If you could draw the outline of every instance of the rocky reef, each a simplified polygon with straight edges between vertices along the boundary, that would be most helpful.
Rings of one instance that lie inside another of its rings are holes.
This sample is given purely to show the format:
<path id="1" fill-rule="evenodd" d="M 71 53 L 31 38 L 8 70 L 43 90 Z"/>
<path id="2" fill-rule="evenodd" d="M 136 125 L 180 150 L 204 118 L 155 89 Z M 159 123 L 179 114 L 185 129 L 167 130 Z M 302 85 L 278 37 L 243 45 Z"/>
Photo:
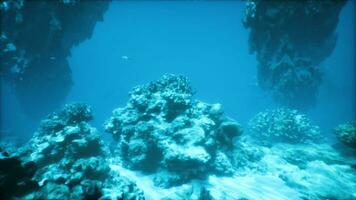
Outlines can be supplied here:
<path id="1" fill-rule="evenodd" d="M 165 75 L 160 79 L 145 85 L 137 86 L 131 91 L 127 105 L 122 108 L 115 109 L 112 116 L 105 124 L 106 131 L 112 134 L 115 140 L 112 152 L 112 167 L 137 184 L 141 188 L 148 199 L 279 199 L 283 200 L 294 199 L 308 199 L 312 200 L 329 199 L 352 199 L 356 198 L 355 168 L 356 158 L 346 158 L 332 147 L 323 141 L 318 127 L 312 124 L 308 117 L 295 110 L 284 108 L 269 110 L 259 113 L 250 121 L 248 131 L 243 133 L 240 125 L 224 115 L 219 104 L 210 105 L 193 99 L 193 91 L 186 77 L 172 75 Z"/>
<path id="2" fill-rule="evenodd" d="M 106 131 L 112 134 L 117 143 L 117 155 L 121 157 L 124 166 L 147 173 L 153 173 L 155 184 L 164 187 L 169 187 L 182 184 L 193 179 L 203 179 L 212 174 L 223 175 L 232 174 L 234 170 L 231 161 L 234 144 L 234 139 L 242 133 L 241 127 L 238 123 L 224 115 L 220 104 L 209 104 L 193 99 L 193 91 L 186 77 L 174 75 L 165 75 L 160 79 L 145 85 L 137 86 L 131 91 L 129 101 L 125 107 L 114 110 L 113 115 L 105 124 Z"/>
<path id="3" fill-rule="evenodd" d="M 250 120 L 249 125 L 249 135 L 257 140 L 262 143 L 275 144 L 280 142 L 287 143 L 299 143 L 316 142 L 321 140 L 319 127 L 312 125 L 311 121 L 307 117 L 296 110 L 285 108 L 280 108 L 273 110 L 267 110 L 267 111 L 258 113 L 255 117 Z"/>
<path id="4" fill-rule="evenodd" d="M 240 176 L 263 175 L 261 176 L 271 175 L 280 179 L 286 185 L 298 193 L 298 199 L 308 199 L 312 200 L 327 199 L 352 199 L 356 198 L 355 166 L 356 160 L 354 157 L 345 157 L 339 150 L 334 148 L 321 139 L 321 135 L 318 126 L 313 125 L 306 115 L 301 114 L 299 111 L 285 108 L 280 108 L 259 113 L 251 119 L 247 133 L 237 141 L 235 157 L 236 161 L 240 166 L 238 173 Z"/>
<path id="5" fill-rule="evenodd" d="M 20 154 L 24 160 L 34 163 L 37 168 L 33 178 L 40 187 L 22 198 L 26 199 L 143 199 L 143 193 L 137 188 L 135 184 L 122 177 L 118 173 L 111 170 L 107 159 L 108 151 L 95 128 L 91 127 L 87 122 L 93 118 L 91 108 L 85 104 L 74 103 L 65 106 L 63 110 L 49 115 L 46 119 L 42 120 L 40 128 L 34 135 L 27 146 L 23 148 Z"/>
<path id="6" fill-rule="evenodd" d="M 351 121 L 353 122 L 348 122 L 338 125 L 334 130 L 334 132 L 337 137 L 343 144 L 356 150 L 356 121 Z"/>
<path id="7" fill-rule="evenodd" d="M 257 0 L 249 0 L 246 4 L 245 16 L 243 23 L 246 28 L 250 29 L 249 44 L 251 53 L 255 53 L 258 61 L 258 82 L 261 87 L 271 93 L 275 100 L 279 103 L 285 106 L 301 109 L 307 109 L 315 104 L 318 93 L 318 89 L 322 79 L 322 71 L 318 65 L 332 53 L 337 39 L 335 31 L 338 21 L 339 14 L 346 0 L 327 0 L 323 1 L 313 0 L 302 0 L 298 1 L 292 0 L 279 1 Z"/>
<path id="8" fill-rule="evenodd" d="M 12 86 L 21 105 L 26 114 L 34 118 L 39 119 L 49 112 L 51 112 L 59 107 L 69 91 L 72 85 L 71 71 L 67 59 L 70 53 L 72 47 L 91 37 L 95 24 L 103 19 L 103 15 L 107 9 L 110 1 L 64 0 L 42 1 L 8 0 L 2 0 L 0 3 L 1 25 L 0 42 L 0 76 Z"/>
<path id="9" fill-rule="evenodd" d="M 336 149 L 320 139 L 319 128 L 311 123 L 307 116 L 295 110 L 282 108 L 259 113 L 250 121 L 248 131 L 243 133 L 241 125 L 224 115 L 220 104 L 209 104 L 193 99 L 194 92 L 186 77 L 168 74 L 156 81 L 135 87 L 130 93 L 129 100 L 125 107 L 115 109 L 105 124 L 105 130 L 113 136 L 114 140 L 110 150 L 96 129 L 89 124 L 93 117 L 92 109 L 88 105 L 79 103 L 68 104 L 61 110 L 48 115 L 41 123 L 39 128 L 27 145 L 19 149 L 5 147 L 0 149 L 0 199 L 88 199 L 113 200 L 121 199 L 130 200 L 151 199 L 172 200 L 189 199 L 196 200 L 231 199 L 235 200 L 254 199 L 276 199 L 280 200 L 299 199 L 317 200 L 328 199 L 348 200 L 356 198 L 356 157 L 346 156 Z M 354 123 L 345 123 L 334 129 L 347 142 L 351 141 L 354 130 Z"/>

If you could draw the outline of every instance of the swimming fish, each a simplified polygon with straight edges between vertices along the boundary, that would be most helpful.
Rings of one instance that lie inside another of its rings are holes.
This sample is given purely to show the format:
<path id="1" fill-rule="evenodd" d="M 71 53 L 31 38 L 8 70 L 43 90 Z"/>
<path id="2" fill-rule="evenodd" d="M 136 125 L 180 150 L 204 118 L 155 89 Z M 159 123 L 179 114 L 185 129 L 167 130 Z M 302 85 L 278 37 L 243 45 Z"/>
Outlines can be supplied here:
<path id="1" fill-rule="evenodd" d="M 124 55 L 120 57 L 122 58 L 120 59 L 127 60 L 130 58 L 128 56 Z"/>

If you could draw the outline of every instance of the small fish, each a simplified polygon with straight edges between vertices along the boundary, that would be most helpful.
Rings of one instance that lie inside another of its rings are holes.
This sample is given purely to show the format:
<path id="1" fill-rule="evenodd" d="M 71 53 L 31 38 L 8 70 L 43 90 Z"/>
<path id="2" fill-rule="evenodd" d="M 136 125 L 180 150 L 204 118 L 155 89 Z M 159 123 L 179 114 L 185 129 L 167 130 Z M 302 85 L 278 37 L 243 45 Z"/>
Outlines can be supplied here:
<path id="1" fill-rule="evenodd" d="M 128 56 L 124 55 L 120 57 L 122 58 L 120 59 L 127 60 L 130 58 Z"/>

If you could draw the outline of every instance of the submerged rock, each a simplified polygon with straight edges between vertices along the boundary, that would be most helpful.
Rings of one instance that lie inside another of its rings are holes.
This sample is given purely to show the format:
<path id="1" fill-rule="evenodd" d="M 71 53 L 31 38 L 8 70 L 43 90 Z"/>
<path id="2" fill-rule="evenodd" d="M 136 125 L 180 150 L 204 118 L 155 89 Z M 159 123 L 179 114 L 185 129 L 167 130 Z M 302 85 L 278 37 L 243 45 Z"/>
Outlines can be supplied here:
<path id="1" fill-rule="evenodd" d="M 338 139 L 345 145 L 354 149 L 356 149 L 356 121 L 351 121 L 353 122 L 348 122 L 338 125 L 334 130 L 334 132 Z"/>
<path id="2" fill-rule="evenodd" d="M 49 115 L 46 119 L 42 121 L 39 131 L 35 133 L 28 146 L 24 148 L 22 155 L 25 159 L 35 163 L 38 168 L 33 178 L 40 186 L 39 190 L 25 197 L 29 199 L 33 198 L 38 199 L 134 199 L 143 199 L 143 194 L 134 184 L 110 169 L 107 159 L 108 151 L 95 128 L 91 127 L 88 123 L 92 118 L 92 112 L 90 107 L 84 104 L 75 103 L 67 105 L 62 111 Z"/>
<path id="3" fill-rule="evenodd" d="M 72 85 L 71 69 L 67 60 L 70 54 L 72 47 L 91 37 L 96 23 L 103 20 L 103 16 L 109 5 L 110 1 L 66 0 L 37 1 L 15 0 L 2 0 L 0 3 L 1 23 L 0 42 L 0 76 L 12 86 L 22 108 L 28 116 L 37 119 L 43 117 L 46 113 L 51 112 L 59 107 L 69 91 Z"/>
<path id="4" fill-rule="evenodd" d="M 304 115 L 295 110 L 284 108 L 273 110 L 267 110 L 267 111 L 258 113 L 254 118 L 250 120 L 249 125 L 249 135 L 257 140 L 262 143 L 268 144 L 272 144 L 280 142 L 291 143 L 298 143 L 317 142 L 321 140 L 319 127 L 312 124 L 310 120 Z"/>
<path id="5" fill-rule="evenodd" d="M 132 169 L 155 174 L 155 184 L 164 187 L 168 187 L 181 184 L 193 179 L 203 179 L 211 174 L 226 175 L 231 174 L 234 170 L 231 161 L 231 154 L 234 146 L 233 139 L 242 133 L 240 125 L 224 115 L 220 104 L 208 104 L 192 99 L 193 91 L 187 79 L 183 76 L 169 75 L 165 75 L 160 79 L 149 84 L 136 87 L 131 91 L 129 101 L 126 107 L 117 109 L 113 111 L 113 115 L 105 124 L 106 131 L 112 134 L 118 145 L 118 155 L 120 155 L 124 165 Z"/>
<path id="6" fill-rule="evenodd" d="M 317 127 L 313 126 L 307 118 L 294 110 L 280 109 L 259 113 L 251 122 L 253 134 L 243 135 L 239 124 L 225 116 L 219 104 L 211 105 L 192 99 L 193 92 L 187 79 L 181 76 L 166 75 L 161 79 L 146 85 L 136 87 L 131 94 L 129 102 L 126 107 L 115 110 L 112 117 L 105 124 L 106 130 L 112 134 L 117 142 L 111 155 L 95 129 L 87 123 L 93 118 L 91 107 L 78 103 L 66 105 L 63 110 L 53 113 L 43 120 L 40 127 L 29 143 L 15 154 L 16 151 L 1 150 L 0 159 L 0 197 L 4 199 L 14 198 L 27 199 L 99 199 L 103 200 L 132 199 L 251 199 L 308 199 L 312 200 L 327 199 L 356 199 L 355 169 L 356 161 L 354 157 L 346 158 L 329 145 L 316 143 L 319 133 Z"/>
<path id="7" fill-rule="evenodd" d="M 260 86 L 270 92 L 275 100 L 282 105 L 299 109 L 307 109 L 315 104 L 319 88 L 322 81 L 322 73 L 318 65 L 327 58 L 332 52 L 335 46 L 337 37 L 335 32 L 338 22 L 339 14 L 346 0 L 286 0 L 282 1 L 254 0 L 249 0 L 246 4 L 246 8 L 244 22 L 245 27 L 250 29 L 249 44 L 251 53 L 255 52 L 258 62 L 258 82 Z"/>

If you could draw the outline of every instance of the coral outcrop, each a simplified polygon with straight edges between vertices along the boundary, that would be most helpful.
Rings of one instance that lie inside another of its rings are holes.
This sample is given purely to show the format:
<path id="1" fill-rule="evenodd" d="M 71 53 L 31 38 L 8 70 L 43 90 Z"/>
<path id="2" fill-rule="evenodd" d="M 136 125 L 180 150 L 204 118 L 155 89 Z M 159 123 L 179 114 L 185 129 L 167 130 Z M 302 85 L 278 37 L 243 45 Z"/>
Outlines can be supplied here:
<path id="1" fill-rule="evenodd" d="M 267 110 L 267 111 L 258 113 L 255 117 L 250 120 L 249 125 L 249 132 L 250 136 L 257 139 L 262 143 L 267 143 L 271 144 L 280 142 L 289 143 L 299 143 L 316 142 L 321 140 L 319 126 L 314 126 L 308 118 L 304 115 L 300 113 L 296 110 L 285 108 L 280 108 L 273 110 Z"/>
<path id="2" fill-rule="evenodd" d="M 113 115 L 105 124 L 105 129 L 114 136 L 115 142 L 110 153 L 95 128 L 90 126 L 89 122 L 93 117 L 91 108 L 84 104 L 76 103 L 66 105 L 63 110 L 51 114 L 41 122 L 40 127 L 28 144 L 21 149 L 7 148 L 0 148 L 0 199 L 47 199 L 51 200 L 64 199 L 98 199 L 102 200 L 133 199 L 241 199 L 308 199 L 312 200 L 329 199 L 347 200 L 356 198 L 356 157 L 346 157 L 327 144 L 314 142 L 319 140 L 319 130 L 305 116 L 294 110 L 288 109 L 277 109 L 259 113 L 251 120 L 249 134 L 243 134 L 239 124 L 225 116 L 219 104 L 208 104 L 193 99 L 193 92 L 188 80 L 184 76 L 166 75 L 157 81 L 136 87 L 131 91 L 129 101 L 125 107 L 114 110 Z M 352 122 L 338 126 L 338 131 L 344 134 L 353 132 Z"/>
<path id="3" fill-rule="evenodd" d="M 22 156 L 27 160 L 35 163 L 38 168 L 33 178 L 40 186 L 39 190 L 26 196 L 27 199 L 132 199 L 143 199 L 143 194 L 135 185 L 111 170 L 107 158 L 108 152 L 95 128 L 91 127 L 87 122 L 93 118 L 91 108 L 84 104 L 75 103 L 67 105 L 62 111 L 50 115 L 45 119 L 41 123 L 40 129 L 35 133 L 28 146 L 23 149 Z"/>
<path id="4" fill-rule="evenodd" d="M 278 1 L 258 0 L 249 0 L 246 4 L 246 9 L 244 21 L 245 27 L 250 29 L 249 45 L 251 52 L 255 52 L 258 60 L 258 82 L 260 86 L 270 92 L 276 101 L 282 105 L 300 109 L 306 109 L 315 104 L 319 86 L 322 80 L 322 72 L 318 65 L 331 54 L 335 46 L 336 40 L 335 30 L 338 23 L 339 14 L 346 0 L 301 0 L 297 1 L 293 0 Z"/>
<path id="5" fill-rule="evenodd" d="M 257 114 L 249 123 L 249 132 L 238 140 L 236 146 L 235 161 L 239 166 L 237 173 L 239 176 L 251 178 L 255 176 L 271 176 L 281 180 L 284 184 L 297 193 L 296 199 L 308 199 L 312 200 L 329 199 L 352 199 L 356 198 L 355 166 L 356 160 L 354 157 L 346 157 L 328 144 L 321 141 L 318 127 L 313 125 L 309 119 L 295 110 L 280 108 L 282 109 L 269 110 Z M 271 199 L 281 199 L 277 196 Z M 351 130 L 349 126 L 346 130 Z"/>
<path id="6" fill-rule="evenodd" d="M 126 107 L 120 108 L 113 111 L 113 115 L 105 124 L 106 131 L 112 134 L 117 143 L 118 153 L 122 157 L 123 165 L 133 169 L 155 174 L 155 184 L 164 187 L 168 187 L 181 184 L 193 179 L 202 179 L 211 174 L 225 175 L 233 173 L 233 167 L 231 161 L 231 154 L 234 147 L 233 142 L 234 138 L 242 133 L 240 125 L 234 121 L 226 117 L 223 112 L 220 104 L 208 104 L 192 99 L 193 95 L 193 91 L 186 77 L 174 75 L 165 75 L 160 79 L 148 84 L 135 87 L 131 92 L 129 101 Z"/>
<path id="7" fill-rule="evenodd" d="M 334 130 L 334 132 L 338 139 L 345 145 L 354 149 L 356 149 L 356 121 L 351 121 L 353 122 L 348 122 L 338 125 Z"/>
<path id="8" fill-rule="evenodd" d="M 103 19 L 103 15 L 107 9 L 110 1 L 66 0 L 40 1 L 10 0 L 2 0 L 0 3 L 1 25 L 0 40 L 0 76 L 13 86 L 17 97 L 23 109 L 29 116 L 39 118 L 50 112 L 58 108 L 69 91 L 72 85 L 71 71 L 67 59 L 73 46 L 91 37 L 95 24 Z"/>

